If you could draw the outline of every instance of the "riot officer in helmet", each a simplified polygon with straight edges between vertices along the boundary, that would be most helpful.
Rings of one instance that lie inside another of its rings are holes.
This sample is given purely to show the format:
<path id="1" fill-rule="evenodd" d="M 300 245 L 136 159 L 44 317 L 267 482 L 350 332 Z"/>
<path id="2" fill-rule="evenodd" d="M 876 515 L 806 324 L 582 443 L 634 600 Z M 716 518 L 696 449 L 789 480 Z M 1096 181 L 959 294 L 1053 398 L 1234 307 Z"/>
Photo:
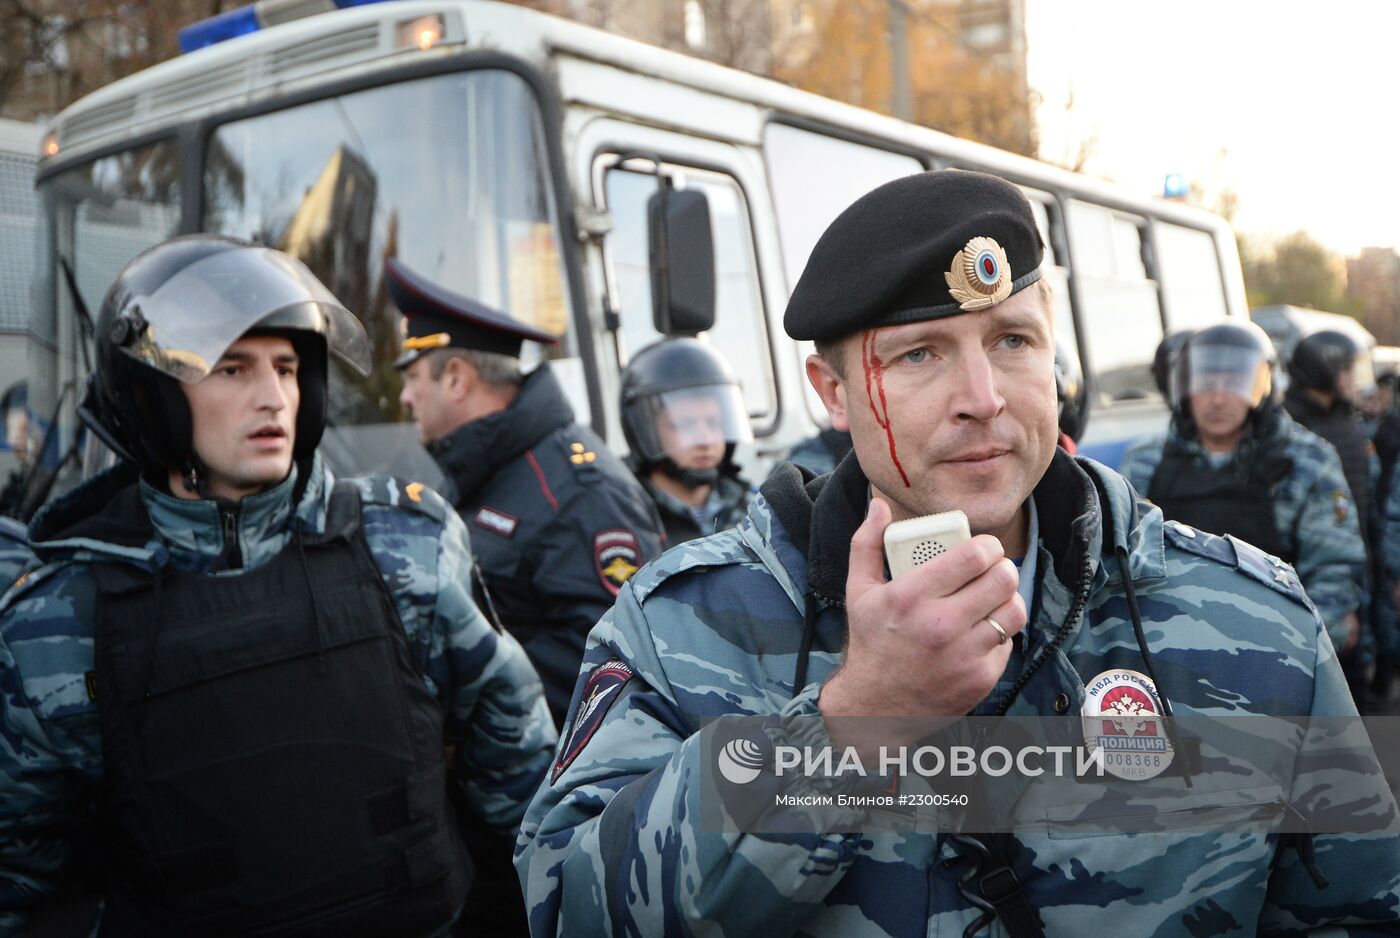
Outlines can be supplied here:
<path id="1" fill-rule="evenodd" d="M 334 358 L 364 375 L 369 367 L 369 340 L 357 320 L 296 258 L 224 236 L 188 236 L 155 246 L 128 263 L 108 292 L 97 321 L 97 365 L 80 416 L 122 460 L 40 511 L 29 530 L 31 546 L 42 567 L 8 592 L 0 609 L 3 658 L 0 751 L 0 932 L 13 933 L 56 913 L 44 903 L 64 891 L 74 841 L 101 843 L 95 891 L 103 897 L 100 935 L 440 935 L 450 927 L 467 896 L 471 866 L 448 803 L 449 768 L 481 821 L 504 832 L 519 824 L 525 793 L 542 777 L 555 737 L 536 674 L 516 642 L 493 629 L 470 599 L 471 557 L 465 527 L 440 497 L 420 484 L 380 477 L 336 481 L 316 453 L 326 420 L 327 375 Z"/>
<path id="2" fill-rule="evenodd" d="M 1181 329 L 1171 332 L 1162 339 L 1155 352 L 1152 367 L 1152 372 L 1155 385 L 1164 399 L 1170 403 L 1173 398 L 1171 382 L 1182 349 L 1194 333 L 1194 330 Z"/>
<path id="3" fill-rule="evenodd" d="M 1317 607 L 1339 652 L 1345 657 L 1359 642 L 1366 557 L 1354 504 L 1337 454 L 1328 443 L 1297 424 L 1280 405 L 1277 356 L 1267 335 L 1254 323 L 1230 321 L 1202 329 L 1189 339 L 1181 352 L 1173 392 L 1173 417 L 1167 437 L 1139 443 L 1128 450 L 1121 472 L 1169 518 L 1215 534 L 1232 534 L 1295 566 L 1305 590 Z"/>
<path id="4" fill-rule="evenodd" d="M 1376 389 L 1368 350 L 1340 331 L 1323 330 L 1304 337 L 1296 344 L 1288 364 L 1290 383 L 1284 398 L 1284 406 L 1295 421 L 1333 445 L 1341 461 L 1368 554 L 1368 583 L 1378 582 L 1377 547 L 1379 540 L 1379 522 L 1372 499 L 1372 445 L 1365 435 L 1359 410 L 1361 400 Z M 1371 615 L 1361 615 L 1363 627 L 1361 654 L 1351 656 L 1346 674 L 1361 709 L 1366 683 L 1361 672 L 1362 658 L 1371 659 L 1375 652 Z"/>
<path id="5" fill-rule="evenodd" d="M 1061 342 L 1056 342 L 1055 374 L 1060 434 L 1060 446 L 1073 455 L 1076 451 L 1077 445 L 1087 428 L 1090 407 L 1089 392 L 1077 354 Z"/>
<path id="6" fill-rule="evenodd" d="M 622 376 L 621 406 L 623 429 L 630 451 L 629 464 L 657 506 L 670 547 L 736 525 L 746 513 L 751 486 L 743 479 L 732 458 L 736 444 L 751 441 L 752 435 L 739 384 L 722 355 L 693 338 L 666 338 L 643 349 L 634 356 Z"/>

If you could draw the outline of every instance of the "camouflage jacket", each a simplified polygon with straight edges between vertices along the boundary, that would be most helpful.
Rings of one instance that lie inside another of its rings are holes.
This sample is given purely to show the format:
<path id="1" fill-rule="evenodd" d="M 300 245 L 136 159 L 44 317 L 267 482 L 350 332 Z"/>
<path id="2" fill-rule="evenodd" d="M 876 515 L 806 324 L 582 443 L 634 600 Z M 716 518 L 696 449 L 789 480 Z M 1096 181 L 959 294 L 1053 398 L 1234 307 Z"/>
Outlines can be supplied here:
<path id="1" fill-rule="evenodd" d="M 1332 641 L 1340 647 L 1349 635 L 1344 616 L 1359 609 L 1365 600 L 1366 554 L 1355 511 L 1350 509 L 1350 494 L 1338 455 L 1330 445 L 1280 412 L 1277 424 L 1260 440 L 1248 437 L 1239 445 L 1278 448 L 1293 462 L 1293 470 L 1277 484 L 1273 504 L 1277 531 L 1293 546 L 1297 572 L 1308 595 L 1323 618 Z M 1168 438 L 1160 436 L 1130 446 L 1118 471 L 1146 497 Z M 1185 448 L 1202 467 L 1207 466 L 1205 450 L 1197 440 L 1184 438 L 1174 426 L 1170 432 L 1175 443 Z"/>
<path id="2" fill-rule="evenodd" d="M 33 554 L 28 545 L 27 533 L 23 525 L 11 518 L 0 516 L 0 598 L 6 591 L 35 561 Z"/>
<path id="3" fill-rule="evenodd" d="M 849 433 L 823 427 L 818 433 L 795 444 L 788 454 L 787 460 L 810 470 L 818 476 L 833 470 L 851 449 L 851 438 Z"/>
<path id="4" fill-rule="evenodd" d="M 129 549 L 90 539 L 49 540 L 56 517 L 103 504 L 134 477 L 124 465 L 96 477 L 40 513 L 30 530 L 34 549 L 44 564 L 7 595 L 0 609 L 0 891 L 0 935 L 20 927 L 27 910 L 61 882 L 70 849 L 64 836 L 90 807 L 103 771 L 97 708 L 84 677 L 94 669 L 93 643 L 95 586 L 88 562 L 167 563 L 189 572 L 237 576 L 238 570 L 215 573 L 227 548 L 215 502 L 178 500 L 141 482 L 141 497 L 157 534 L 144 550 Z M 431 490 L 383 477 L 358 479 L 366 540 L 394 600 L 425 682 L 444 707 L 446 739 L 467 800 L 489 825 L 506 832 L 516 828 L 529 797 L 546 771 L 556 735 L 537 676 L 515 639 L 494 630 L 471 600 L 471 556 L 466 529 L 454 511 Z M 322 531 L 333 479 L 317 457 L 300 502 L 292 506 L 293 478 L 239 503 L 236 538 L 245 570 L 265 564 L 288 543 L 295 523 L 310 533 Z"/>
<path id="5" fill-rule="evenodd" d="M 703 509 L 710 519 L 705 531 L 697 525 L 688 506 L 679 499 L 656 486 L 639 474 L 638 479 L 654 502 L 666 536 L 664 547 L 669 548 L 688 541 L 735 526 L 743 519 L 753 490 L 749 484 L 734 471 L 721 473 Z"/>
<path id="6" fill-rule="evenodd" d="M 815 717 L 820 688 L 841 660 L 845 629 L 842 605 L 850 540 L 866 509 L 868 483 L 852 458 L 831 474 L 803 485 L 794 469 L 766 483 L 739 528 L 676 548 L 639 571 L 591 636 L 585 666 L 625 677 L 599 721 L 595 712 L 563 738 L 552 778 L 531 803 L 517 845 L 517 861 L 535 936 L 872 936 L 959 935 L 979 914 L 958 892 L 957 852 L 947 838 L 925 833 L 757 835 L 711 833 L 698 822 L 706 724 L 729 713 Z M 1340 669 L 1319 620 L 1287 567 L 1276 568 L 1249 546 L 1167 523 L 1108 468 L 1059 452 L 1035 495 L 1041 530 L 1037 559 L 1041 596 L 1025 654 L 1038 656 L 1062 627 L 1071 630 L 1016 696 L 1010 715 L 1076 713 L 1086 699 L 1085 684 L 1109 668 L 1142 668 L 1142 657 L 1126 615 L 1118 552 L 1131 570 L 1160 686 L 1179 714 L 1355 714 Z M 1050 835 L 1022 833 L 1014 870 L 1044 920 L 1046 934 L 1222 935 L 1305 930 L 1336 922 L 1395 921 L 1400 917 L 1400 842 L 1395 838 L 1315 837 L 1318 860 L 1331 884 L 1320 891 L 1295 853 L 1267 834 Z M 818 601 L 808 676 L 802 687 L 793 686 L 807 598 Z"/>

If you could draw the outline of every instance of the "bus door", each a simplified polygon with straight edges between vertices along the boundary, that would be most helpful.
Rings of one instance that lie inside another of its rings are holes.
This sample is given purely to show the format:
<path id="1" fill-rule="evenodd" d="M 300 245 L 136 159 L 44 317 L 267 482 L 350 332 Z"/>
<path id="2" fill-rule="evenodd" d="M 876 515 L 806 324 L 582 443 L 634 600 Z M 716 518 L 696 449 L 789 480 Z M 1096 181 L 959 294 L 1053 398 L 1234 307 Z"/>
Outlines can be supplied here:
<path id="1" fill-rule="evenodd" d="M 761 170 L 750 153 L 733 146 L 603 118 L 589 123 L 578 137 L 579 173 L 587 172 L 588 192 L 598 217 L 605 219 L 588 264 L 601 277 L 604 308 L 602 334 L 594 344 L 598 351 L 604 400 L 609 411 L 609 440 L 620 446 L 622 438 L 617 419 L 620 371 L 637 351 L 662 338 L 654 319 L 646 206 L 661 185 L 704 193 L 709 208 L 715 272 L 715 323 L 698 337 L 724 355 L 740 379 L 759 452 L 773 444 L 784 400 L 792 395 L 796 374 L 777 370 L 774 344 L 787 341 L 780 330 L 784 298 L 770 292 L 778 276 L 776 240 Z M 755 478 L 767 469 L 752 465 L 756 452 L 740 453 L 738 458 Z"/>

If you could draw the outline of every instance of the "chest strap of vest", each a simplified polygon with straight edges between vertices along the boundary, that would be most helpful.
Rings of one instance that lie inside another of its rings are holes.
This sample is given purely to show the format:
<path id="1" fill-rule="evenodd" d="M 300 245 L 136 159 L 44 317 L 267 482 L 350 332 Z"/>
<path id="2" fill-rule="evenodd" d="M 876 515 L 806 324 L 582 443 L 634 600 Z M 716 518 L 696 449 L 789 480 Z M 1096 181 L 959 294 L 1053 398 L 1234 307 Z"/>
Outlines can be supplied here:
<path id="1" fill-rule="evenodd" d="M 960 877 L 958 888 L 965 899 L 984 912 L 964 930 L 964 938 L 971 938 L 994 920 L 999 920 L 1011 938 L 1044 938 L 1043 922 L 1010 865 L 1008 855 L 1014 840 L 1009 832 L 990 835 L 956 835 L 952 839 L 967 851 L 963 857 L 971 862 L 971 868 Z"/>

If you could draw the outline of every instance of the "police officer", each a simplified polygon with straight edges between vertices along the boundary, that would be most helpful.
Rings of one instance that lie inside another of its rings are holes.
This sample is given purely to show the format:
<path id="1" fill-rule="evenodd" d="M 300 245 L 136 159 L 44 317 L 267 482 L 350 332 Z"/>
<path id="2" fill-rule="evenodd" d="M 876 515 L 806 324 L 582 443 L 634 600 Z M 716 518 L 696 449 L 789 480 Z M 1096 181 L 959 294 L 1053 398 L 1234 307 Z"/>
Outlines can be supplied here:
<path id="1" fill-rule="evenodd" d="M 521 817 L 520 795 L 538 779 L 555 738 L 537 677 L 516 641 L 494 630 L 470 600 L 471 559 L 465 528 L 442 500 L 424 486 L 383 477 L 335 481 L 319 457 L 331 356 L 365 374 L 369 343 L 362 327 L 300 262 L 278 251 L 222 237 L 189 235 L 152 248 L 126 265 L 107 295 L 97 321 L 98 367 L 82 412 L 90 427 L 124 459 L 40 511 L 30 529 L 31 546 L 44 565 L 9 593 L 0 612 L 0 720 L 0 932 L 15 933 L 35 906 L 64 888 L 69 857 L 94 813 L 101 844 L 101 935 L 438 935 L 448 929 L 464 900 L 471 871 L 448 804 L 448 768 L 476 813 L 497 830 L 510 830 Z"/>
<path id="2" fill-rule="evenodd" d="M 11 518 L 0 516 L 0 597 L 12 586 L 33 562 L 33 555 L 28 546 L 27 533 L 23 525 Z"/>
<path id="3" fill-rule="evenodd" d="M 721 354 L 693 338 L 668 338 L 638 351 L 622 374 L 621 419 L 629 451 L 628 463 L 656 505 L 669 547 L 736 525 L 745 514 L 751 489 L 733 460 L 735 446 L 753 439 L 739 383 Z"/>
<path id="4" fill-rule="evenodd" d="M 1121 471 L 1134 486 L 1171 518 L 1220 535 L 1231 534 L 1295 566 L 1303 585 L 1320 612 L 1336 647 L 1345 656 L 1356 646 L 1360 635 L 1359 609 L 1363 595 L 1365 553 L 1353 501 L 1336 452 L 1327 443 L 1294 422 L 1281 406 L 1276 352 L 1264 331 L 1250 322 L 1226 322 L 1202 329 L 1187 342 L 1178 365 L 1172 423 L 1167 436 L 1136 444 L 1127 451 Z"/>
<path id="5" fill-rule="evenodd" d="M 1160 342 L 1154 354 L 1152 369 L 1154 383 L 1163 399 L 1169 403 L 1174 399 L 1171 384 L 1180 354 L 1186 343 L 1195 331 L 1182 329 L 1168 333 Z"/>
<path id="6" fill-rule="evenodd" d="M 1059 445 L 1072 455 L 1076 452 L 1077 446 L 1087 427 L 1090 404 L 1088 387 L 1077 355 L 1062 342 L 1056 342 L 1055 376 L 1060 436 Z"/>
<path id="7" fill-rule="evenodd" d="M 542 678 L 555 721 L 563 722 L 576 679 L 586 636 L 634 571 L 661 550 L 660 527 L 652 503 L 625 465 L 588 429 L 579 425 L 548 362 L 522 376 L 518 357 L 524 340 L 553 345 L 558 339 L 430 282 L 392 258 L 385 269 L 391 296 L 405 318 L 404 352 L 395 364 L 403 373 L 402 404 L 411 411 L 422 440 L 448 479 L 447 496 L 472 531 L 473 545 L 496 613 L 525 649 Z"/>
<path id="8" fill-rule="evenodd" d="M 1324 330 L 1305 337 L 1296 344 L 1288 364 L 1290 382 L 1284 397 L 1284 408 L 1297 423 L 1328 442 L 1336 450 L 1354 503 L 1354 508 L 1367 553 L 1366 586 L 1379 581 L 1377 547 L 1380 535 L 1371 493 L 1380 464 L 1373 466 L 1374 450 L 1363 429 L 1357 405 L 1362 398 L 1376 389 L 1368 351 L 1344 334 L 1333 330 Z M 1374 659 L 1375 639 L 1369 605 L 1359 612 L 1361 637 L 1356 654 L 1343 657 L 1347 674 L 1359 707 L 1364 707 L 1368 684 L 1363 671 L 1363 659 Z"/>
<path id="9" fill-rule="evenodd" d="M 3 422 L 3 445 L 14 453 L 17 465 L 0 486 L 0 516 L 18 516 L 23 498 L 25 479 L 25 471 L 28 461 L 27 438 L 27 383 L 19 382 L 7 389 L 0 399 L 0 418 Z"/>
<path id="10" fill-rule="evenodd" d="M 1396 921 L 1397 838 L 1318 837 L 1306 864 L 1266 831 L 1085 837 L 1031 832 L 983 838 L 859 831 L 859 812 L 840 809 L 833 828 L 786 833 L 773 792 L 763 786 L 741 831 L 704 813 L 728 757 L 707 748 L 728 716 L 763 715 L 762 744 L 820 753 L 830 747 L 838 718 L 1078 713 L 1089 693 L 1132 672 L 1146 707 L 1183 714 L 1354 712 L 1321 624 L 1291 573 L 1250 548 L 1167 523 L 1113 471 L 1059 450 L 1050 293 L 1040 279 L 1043 250 L 1029 202 L 1015 186 L 985 174 L 947 171 L 906 176 L 870 192 L 841 214 L 819 240 L 787 307 L 784 326 L 792 338 L 817 342 L 806 371 L 837 427 L 852 432 L 856 456 L 814 481 L 788 466 L 764 484 L 741 527 L 672 549 L 633 578 L 591 637 L 577 698 L 589 702 L 566 729 L 551 777 L 526 813 L 517 860 L 537 934 L 880 936 L 976 934 L 994 918 L 1010 934 L 1173 934 L 1224 928 L 1253 932 L 1275 922 Z M 887 581 L 881 542 L 888 522 L 953 509 L 966 512 L 974 537 Z M 842 783 L 800 772 L 785 790 L 810 800 L 837 799 Z M 1241 668 L 1236 647 L 1258 650 Z M 1325 892 L 1308 869 L 1333 880 Z"/>

